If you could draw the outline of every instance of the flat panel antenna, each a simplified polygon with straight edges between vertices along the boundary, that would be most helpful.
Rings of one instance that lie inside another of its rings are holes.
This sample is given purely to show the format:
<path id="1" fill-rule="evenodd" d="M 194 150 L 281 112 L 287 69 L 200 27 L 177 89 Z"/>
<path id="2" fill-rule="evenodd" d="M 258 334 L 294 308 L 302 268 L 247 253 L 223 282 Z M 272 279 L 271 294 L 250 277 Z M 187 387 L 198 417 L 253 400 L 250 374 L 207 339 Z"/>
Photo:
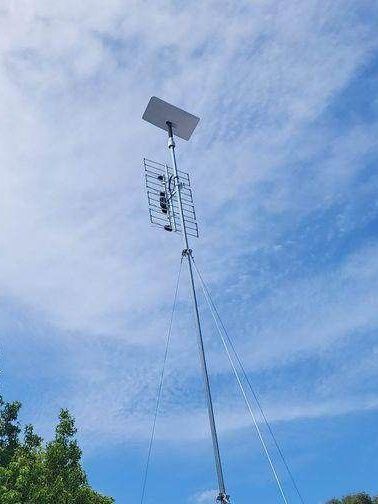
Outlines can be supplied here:
<path id="1" fill-rule="evenodd" d="M 161 99 L 154 96 L 152 96 L 142 117 L 146 121 L 168 132 L 168 124 L 170 124 L 175 135 L 176 136 L 185 140 L 189 140 L 200 119 L 196 116 L 168 103 Z"/>

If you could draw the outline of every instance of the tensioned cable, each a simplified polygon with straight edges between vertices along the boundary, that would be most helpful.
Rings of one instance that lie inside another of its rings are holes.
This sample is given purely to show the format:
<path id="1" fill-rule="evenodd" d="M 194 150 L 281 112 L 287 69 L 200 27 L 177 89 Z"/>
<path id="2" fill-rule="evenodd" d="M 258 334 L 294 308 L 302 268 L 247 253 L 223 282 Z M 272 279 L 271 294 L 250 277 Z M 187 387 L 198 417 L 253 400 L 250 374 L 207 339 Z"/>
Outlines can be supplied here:
<path id="1" fill-rule="evenodd" d="M 271 436 L 275 446 L 284 465 L 295 490 L 302 504 L 305 504 L 304 500 L 283 452 L 274 433 L 269 421 L 266 416 L 256 392 L 247 374 L 236 349 L 228 332 L 221 318 L 218 310 L 207 286 L 197 267 L 196 270 L 204 289 L 206 289 L 207 294 L 216 315 L 238 363 L 255 401 L 262 416 L 265 424 Z"/>
<path id="2" fill-rule="evenodd" d="M 200 279 L 201 286 L 206 300 L 208 304 L 215 323 L 227 355 L 245 402 L 250 414 L 260 441 L 276 482 L 283 500 L 287 504 L 288 502 L 279 477 L 274 465 L 273 461 L 263 437 L 250 403 L 246 394 L 238 372 L 236 368 L 223 335 L 213 308 L 209 300 L 208 294 L 204 286 L 203 280 L 200 274 L 195 262 L 193 261 L 195 269 Z"/>
<path id="3" fill-rule="evenodd" d="M 149 445 L 146 463 L 144 472 L 140 504 L 143 504 L 145 495 L 148 473 L 152 451 L 152 448 L 155 434 L 157 418 L 159 409 L 160 403 L 167 360 L 173 322 L 174 315 L 176 307 L 178 292 L 183 260 L 183 257 L 181 257 L 177 280 L 174 295 L 174 299 L 172 307 L 166 342 L 165 351 L 163 360 L 163 364 L 161 372 L 160 379 L 156 401 L 154 416 Z"/>

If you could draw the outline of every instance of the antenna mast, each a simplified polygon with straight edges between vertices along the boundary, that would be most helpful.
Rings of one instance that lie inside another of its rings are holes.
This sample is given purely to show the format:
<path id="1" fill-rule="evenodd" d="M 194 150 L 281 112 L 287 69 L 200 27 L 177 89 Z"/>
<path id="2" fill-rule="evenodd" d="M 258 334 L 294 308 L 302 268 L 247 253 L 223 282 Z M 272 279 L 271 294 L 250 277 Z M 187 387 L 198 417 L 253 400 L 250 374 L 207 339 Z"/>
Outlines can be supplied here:
<path id="1" fill-rule="evenodd" d="M 148 200 L 149 202 L 150 219 L 153 224 L 163 227 L 167 231 L 179 231 L 182 235 L 184 248 L 182 254 L 187 261 L 197 334 L 197 340 L 206 396 L 208 413 L 217 475 L 219 492 L 217 499 L 221 504 L 229 504 L 229 497 L 226 492 L 216 426 L 205 352 L 195 284 L 193 275 L 192 256 L 192 251 L 189 246 L 189 235 L 198 237 L 198 231 L 190 186 L 189 175 L 177 169 L 174 134 L 182 139 L 189 140 L 199 121 L 199 118 L 156 97 L 152 97 L 143 115 L 143 119 L 168 132 L 168 147 L 171 157 L 172 167 L 144 159 Z"/>

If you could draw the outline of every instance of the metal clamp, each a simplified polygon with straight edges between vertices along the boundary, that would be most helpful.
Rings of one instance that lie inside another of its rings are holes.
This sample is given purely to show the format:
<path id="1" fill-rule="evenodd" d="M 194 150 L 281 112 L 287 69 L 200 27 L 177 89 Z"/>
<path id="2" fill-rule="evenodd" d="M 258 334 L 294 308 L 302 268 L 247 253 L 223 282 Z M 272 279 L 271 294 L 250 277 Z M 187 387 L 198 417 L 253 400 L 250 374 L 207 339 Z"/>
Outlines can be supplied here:
<path id="1" fill-rule="evenodd" d="M 182 257 L 184 257 L 191 256 L 192 258 L 192 249 L 184 249 L 182 252 Z"/>
<path id="2" fill-rule="evenodd" d="M 221 503 L 219 504 L 230 504 L 230 496 L 224 493 L 221 493 L 217 496 L 216 501 L 219 502 Z"/>

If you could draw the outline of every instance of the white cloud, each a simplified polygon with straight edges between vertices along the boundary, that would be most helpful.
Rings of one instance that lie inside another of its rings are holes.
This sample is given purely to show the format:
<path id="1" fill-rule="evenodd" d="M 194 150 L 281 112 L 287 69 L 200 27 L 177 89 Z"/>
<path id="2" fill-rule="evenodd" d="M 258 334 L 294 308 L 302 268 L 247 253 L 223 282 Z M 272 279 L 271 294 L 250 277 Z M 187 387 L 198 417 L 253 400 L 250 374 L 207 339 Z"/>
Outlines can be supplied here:
<path id="1" fill-rule="evenodd" d="M 191 497 L 190 502 L 194 502 L 197 504 L 207 504 L 214 503 L 219 492 L 215 489 L 209 489 L 200 492 Z"/>
<path id="2" fill-rule="evenodd" d="M 140 161 L 143 155 L 164 158 L 165 139 L 139 119 L 150 95 L 156 94 L 198 113 L 202 120 L 192 143 L 179 145 L 180 165 L 191 170 L 203 238 L 199 244 L 199 262 L 207 263 L 212 285 L 222 287 L 237 273 L 241 280 L 225 291 L 224 301 L 234 298 L 241 344 L 250 369 L 286 366 L 289 361 L 317 354 L 360 328 L 376 328 L 376 248 L 364 248 L 332 271 L 288 276 L 277 283 L 272 272 L 266 274 L 271 293 L 256 306 L 256 299 L 240 295 L 254 280 L 244 257 L 283 245 L 281 237 L 318 209 L 329 208 L 349 191 L 365 157 L 374 150 L 377 126 L 352 125 L 342 133 L 318 120 L 339 93 L 367 63 L 376 45 L 375 28 L 376 4 L 366 1 L 363 6 L 371 13 L 371 21 L 359 16 L 360 5 L 343 1 L 242 2 L 236 7 L 228 2 L 179 5 L 167 2 L 130 3 L 86 1 L 79 3 L 30 2 L 7 2 L 0 13 L 1 47 L 0 100 L 0 162 L 2 169 L 0 255 L 0 285 L 4 304 L 12 303 L 12 315 L 46 331 L 37 330 L 40 341 L 56 338 L 56 346 L 70 355 L 70 365 L 60 364 L 60 373 L 74 382 L 58 397 L 70 402 L 89 432 L 120 436 L 126 421 L 133 436 L 144 436 L 148 430 L 148 415 L 160 363 L 161 345 L 174 284 L 179 240 L 148 229 Z M 170 387 L 171 403 L 177 399 L 181 416 L 184 396 L 194 417 L 197 413 L 191 382 L 195 368 L 192 356 L 195 347 L 184 334 L 172 363 L 172 375 L 179 367 L 183 376 Z M 299 411 L 328 411 L 320 404 L 294 406 Z M 106 421 L 92 404 L 107 404 Z M 315 164 L 307 179 L 297 166 Z M 217 348 L 212 351 L 215 371 L 221 367 Z M 259 324 L 248 326 L 252 308 Z M 193 437 L 201 430 L 193 420 Z M 3 323 L 12 328 L 12 321 L 4 316 Z M 249 327 L 254 333 L 253 345 L 249 340 Z M 41 407 L 51 413 L 51 403 Z M 358 408 L 364 404 L 350 400 Z"/>

